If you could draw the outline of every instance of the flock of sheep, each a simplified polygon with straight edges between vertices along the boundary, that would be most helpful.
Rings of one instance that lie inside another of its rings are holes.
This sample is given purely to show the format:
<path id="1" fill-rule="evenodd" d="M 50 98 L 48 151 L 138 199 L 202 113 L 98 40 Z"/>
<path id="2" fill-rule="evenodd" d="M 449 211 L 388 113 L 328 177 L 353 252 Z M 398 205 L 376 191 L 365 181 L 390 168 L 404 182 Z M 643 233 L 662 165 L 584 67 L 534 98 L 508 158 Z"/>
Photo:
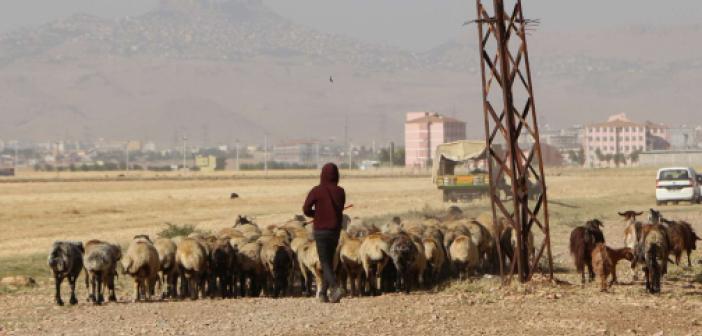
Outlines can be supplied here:
<path id="1" fill-rule="evenodd" d="M 659 293 L 661 289 L 661 277 L 667 273 L 669 256 L 674 256 L 674 263 L 679 266 L 683 252 L 687 254 L 688 267 L 693 267 L 690 257 L 691 251 L 696 249 L 696 241 L 700 239 L 690 224 L 684 221 L 675 221 L 666 219 L 656 210 L 650 209 L 649 221 L 645 223 L 637 221 L 637 217 L 643 215 L 643 212 L 628 211 L 618 213 L 627 223 L 624 233 L 625 247 L 616 250 L 605 245 L 605 237 L 601 230 L 602 224 L 599 220 L 590 220 L 583 226 L 575 228 L 571 233 L 570 240 L 570 252 L 573 257 L 576 268 L 581 275 L 581 282 L 585 284 L 585 267 L 587 267 L 590 282 L 597 276 L 602 291 L 607 291 L 608 287 L 617 282 L 616 271 L 617 262 L 623 259 L 631 261 L 634 281 L 638 279 L 638 269 L 640 265 L 645 274 L 645 283 L 647 291 L 651 293 Z M 608 282 L 610 274 L 613 278 Z"/>
<path id="2" fill-rule="evenodd" d="M 96 240 L 84 242 L 56 241 L 47 260 L 55 278 L 57 304 L 63 305 L 60 292 L 62 280 L 67 279 L 71 289 L 70 304 L 76 304 L 75 285 L 80 273 L 84 272 L 90 301 L 99 304 L 104 302 L 104 290 L 109 292 L 108 300 L 116 301 L 115 280 L 119 270 L 134 279 L 134 301 L 151 300 L 158 292 L 162 298 L 184 298 L 253 296 L 312 295 L 314 287 L 318 298 L 324 281 L 311 226 L 301 216 L 282 224 L 261 228 L 246 217 L 239 216 L 234 227 L 225 228 L 213 235 L 192 234 L 187 237 L 151 239 L 144 235 L 136 235 L 124 254 L 118 245 Z M 345 217 L 334 264 L 339 283 L 353 295 L 378 295 L 383 292 L 408 291 L 420 288 L 430 288 L 449 278 L 464 278 L 478 272 L 497 273 L 501 264 L 505 267 L 512 262 L 517 240 L 506 218 L 494 222 L 491 215 L 484 214 L 476 218 L 466 218 L 458 208 L 452 207 L 444 217 L 402 221 L 398 216 L 387 223 L 367 225 Z M 616 263 L 623 259 L 631 260 L 633 270 L 641 263 L 646 276 L 646 288 L 652 293 L 660 292 L 660 277 L 666 273 L 669 254 L 673 254 L 677 265 L 683 252 L 690 254 L 699 238 L 688 222 L 667 220 L 652 209 L 650 223 L 644 224 L 635 219 L 643 213 L 628 211 L 620 214 L 628 223 L 625 232 L 625 248 L 615 249 L 606 246 L 601 221 L 593 220 L 573 230 L 570 239 L 570 251 L 584 283 L 586 266 L 591 281 L 598 277 L 603 291 L 616 281 Z M 529 236 L 527 247 L 532 260 L 534 251 L 533 237 Z M 502 261 L 498 256 L 498 243 L 502 253 Z"/>
<path id="3" fill-rule="evenodd" d="M 109 292 L 108 300 L 115 301 L 115 277 L 120 273 L 130 275 L 135 282 L 134 301 L 152 299 L 158 290 L 162 298 L 181 298 L 253 296 L 312 295 L 314 287 L 319 298 L 323 276 L 311 227 L 301 216 L 282 224 L 261 228 L 246 217 L 239 216 L 235 226 L 223 229 L 213 235 L 193 234 L 172 239 L 160 238 L 153 241 L 146 235 L 136 236 L 124 254 L 116 244 L 95 240 L 85 242 L 57 241 L 53 245 L 47 262 L 54 273 L 56 288 L 56 303 L 62 305 L 60 286 L 64 279 L 68 280 L 71 290 L 70 304 L 76 304 L 75 284 L 81 271 L 85 273 L 85 281 L 90 293 L 89 300 L 97 304 L 104 303 L 104 290 Z M 404 221 L 397 217 L 381 225 L 369 225 L 353 222 L 345 216 L 334 265 L 340 284 L 353 295 L 375 295 L 390 291 L 408 291 L 419 288 L 429 288 L 450 277 L 464 278 L 479 271 L 494 272 L 499 269 L 495 236 L 499 235 L 506 262 L 511 258 L 515 240 L 505 220 L 493 223 L 491 216 L 484 215 L 476 219 L 464 217 L 458 208 L 452 208 L 447 215 L 438 218 Z"/>

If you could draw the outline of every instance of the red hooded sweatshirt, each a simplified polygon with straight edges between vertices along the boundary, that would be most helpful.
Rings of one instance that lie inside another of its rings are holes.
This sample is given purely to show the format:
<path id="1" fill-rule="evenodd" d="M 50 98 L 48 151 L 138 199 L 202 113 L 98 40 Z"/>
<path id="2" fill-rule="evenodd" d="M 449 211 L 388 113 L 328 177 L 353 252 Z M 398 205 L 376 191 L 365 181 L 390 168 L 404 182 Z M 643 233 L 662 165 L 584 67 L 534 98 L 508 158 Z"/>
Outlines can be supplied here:
<path id="1" fill-rule="evenodd" d="M 314 218 L 313 230 L 341 230 L 343 214 L 343 210 L 345 206 L 345 193 L 344 189 L 338 186 L 339 178 L 339 174 L 338 167 L 332 163 L 327 163 L 322 169 L 320 180 L 320 184 L 312 189 L 309 193 L 303 207 L 303 211 L 306 216 Z"/>

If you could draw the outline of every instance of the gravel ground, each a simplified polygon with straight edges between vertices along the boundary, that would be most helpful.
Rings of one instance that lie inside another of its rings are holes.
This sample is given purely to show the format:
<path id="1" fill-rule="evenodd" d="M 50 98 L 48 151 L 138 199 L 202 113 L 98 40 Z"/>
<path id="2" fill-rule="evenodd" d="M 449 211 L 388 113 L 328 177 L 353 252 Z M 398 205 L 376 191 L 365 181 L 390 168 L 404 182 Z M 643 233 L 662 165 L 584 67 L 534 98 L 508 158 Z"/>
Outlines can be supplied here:
<path id="1" fill-rule="evenodd" d="M 393 294 L 370 298 L 349 298 L 336 305 L 318 303 L 314 298 L 295 298 L 273 299 L 268 298 L 137 303 L 129 303 L 130 297 L 121 297 L 119 302 L 98 307 L 82 302 L 74 307 L 53 306 L 50 286 L 0 297 L 2 335 L 358 335 L 454 335 L 459 334 L 496 335 L 510 334 L 524 335 L 702 335 L 702 284 L 686 281 L 666 282 L 661 296 L 646 295 L 641 284 L 616 286 L 613 293 L 600 293 L 595 286 L 554 285 L 541 281 L 525 286 L 514 285 L 500 290 L 496 280 L 481 279 L 452 285 L 440 293 L 421 292 L 408 295 Z"/>

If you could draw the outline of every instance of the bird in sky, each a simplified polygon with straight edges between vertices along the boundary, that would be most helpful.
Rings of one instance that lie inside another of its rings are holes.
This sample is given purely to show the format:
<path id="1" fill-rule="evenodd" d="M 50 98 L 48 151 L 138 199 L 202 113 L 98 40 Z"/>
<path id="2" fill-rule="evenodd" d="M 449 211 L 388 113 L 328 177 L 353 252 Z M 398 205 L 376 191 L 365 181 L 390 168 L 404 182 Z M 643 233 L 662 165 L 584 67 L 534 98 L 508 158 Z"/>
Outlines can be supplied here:
<path id="1" fill-rule="evenodd" d="M 333 78 L 331 75 L 329 79 L 330 83 L 334 83 Z"/>

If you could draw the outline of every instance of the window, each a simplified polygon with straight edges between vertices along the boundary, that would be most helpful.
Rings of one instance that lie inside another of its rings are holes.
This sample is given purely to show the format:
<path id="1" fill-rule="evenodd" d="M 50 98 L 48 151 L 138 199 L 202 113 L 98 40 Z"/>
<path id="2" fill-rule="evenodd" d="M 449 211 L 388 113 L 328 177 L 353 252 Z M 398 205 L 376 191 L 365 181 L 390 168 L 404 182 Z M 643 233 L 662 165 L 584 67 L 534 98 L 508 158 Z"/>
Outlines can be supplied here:
<path id="1" fill-rule="evenodd" d="M 689 179 L 688 171 L 683 169 L 680 169 L 676 170 L 667 170 L 661 171 L 659 179 L 663 181 L 680 180 L 684 180 Z"/>

